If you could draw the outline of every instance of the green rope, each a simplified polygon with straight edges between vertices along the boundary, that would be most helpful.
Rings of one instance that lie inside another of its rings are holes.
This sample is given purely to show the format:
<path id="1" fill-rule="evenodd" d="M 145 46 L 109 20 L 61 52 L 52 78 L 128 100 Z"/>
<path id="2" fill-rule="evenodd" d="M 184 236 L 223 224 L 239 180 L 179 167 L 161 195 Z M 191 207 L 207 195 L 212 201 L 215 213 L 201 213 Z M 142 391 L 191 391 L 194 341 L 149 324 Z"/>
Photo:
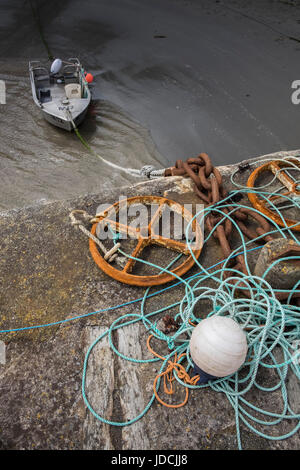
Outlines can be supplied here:
<path id="1" fill-rule="evenodd" d="M 143 176 L 140 170 L 130 168 L 126 168 L 107 160 L 96 152 L 94 150 L 89 144 L 83 137 L 73 122 L 74 131 L 80 141 L 91 154 L 95 156 L 103 162 L 109 166 L 115 169 L 115 170 L 125 172 L 125 173 L 135 177 L 141 177 Z"/>

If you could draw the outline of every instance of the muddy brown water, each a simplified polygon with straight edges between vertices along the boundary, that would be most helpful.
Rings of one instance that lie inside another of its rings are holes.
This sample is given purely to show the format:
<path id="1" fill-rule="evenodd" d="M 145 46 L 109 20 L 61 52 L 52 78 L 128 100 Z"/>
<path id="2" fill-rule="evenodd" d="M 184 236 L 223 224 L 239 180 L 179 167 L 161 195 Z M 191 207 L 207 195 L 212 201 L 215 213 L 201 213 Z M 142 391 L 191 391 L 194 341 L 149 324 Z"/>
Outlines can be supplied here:
<path id="1" fill-rule="evenodd" d="M 300 38 L 300 3 L 279 1 L 231 1 L 225 2 L 170 0 L 118 0 L 56 1 L 32 0 L 32 4 L 38 9 L 45 38 L 54 56 L 63 58 L 78 56 L 86 68 L 95 78 L 92 88 L 93 99 L 87 118 L 79 130 L 96 152 L 123 167 L 139 168 L 147 163 L 160 168 L 172 165 L 176 159 L 195 155 L 202 151 L 208 152 L 215 164 L 235 163 L 245 158 L 286 149 L 299 148 L 299 106 L 291 102 L 291 83 L 300 78 L 300 42 L 294 39 Z M 7 91 L 6 104 L 0 104 L 0 209 L 13 208 L 98 191 L 102 188 L 119 187 L 137 180 L 109 168 L 84 148 L 74 134 L 56 128 L 44 121 L 32 99 L 28 74 L 28 60 L 47 59 L 47 53 L 38 32 L 29 1 L 0 0 L 0 79 L 5 81 Z"/>

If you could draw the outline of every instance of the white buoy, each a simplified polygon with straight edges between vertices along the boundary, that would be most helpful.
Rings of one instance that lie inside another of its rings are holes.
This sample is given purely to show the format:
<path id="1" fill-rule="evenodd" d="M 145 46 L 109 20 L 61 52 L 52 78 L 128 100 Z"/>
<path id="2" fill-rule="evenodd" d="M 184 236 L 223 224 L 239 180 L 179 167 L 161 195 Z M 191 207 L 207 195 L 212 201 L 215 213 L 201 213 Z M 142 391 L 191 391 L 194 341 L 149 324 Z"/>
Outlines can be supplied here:
<path id="1" fill-rule="evenodd" d="M 190 350 L 191 356 L 195 364 L 203 371 L 215 377 L 224 377 L 233 373 L 238 370 L 245 361 L 247 350 L 247 344 L 246 335 L 237 322 L 228 317 L 216 315 L 202 320 L 194 329 L 190 341 Z"/>
<path id="2" fill-rule="evenodd" d="M 62 64 L 62 60 L 58 58 L 56 59 L 52 62 L 51 67 L 50 69 L 51 73 L 55 74 L 59 73 L 60 69 L 61 71 Z"/>

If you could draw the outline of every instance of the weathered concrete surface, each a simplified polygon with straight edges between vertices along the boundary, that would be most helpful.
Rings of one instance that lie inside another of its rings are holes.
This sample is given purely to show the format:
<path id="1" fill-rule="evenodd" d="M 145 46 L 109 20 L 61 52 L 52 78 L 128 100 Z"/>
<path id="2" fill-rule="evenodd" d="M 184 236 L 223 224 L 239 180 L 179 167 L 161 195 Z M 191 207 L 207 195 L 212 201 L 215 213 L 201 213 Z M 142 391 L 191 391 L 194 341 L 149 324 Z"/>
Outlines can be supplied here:
<path id="1" fill-rule="evenodd" d="M 234 412 L 225 395 L 207 389 L 191 392 L 187 406 L 170 411 L 155 401 L 146 416 L 131 426 L 120 428 L 101 423 L 87 410 L 81 395 L 81 380 L 84 356 L 90 344 L 120 315 L 139 312 L 139 303 L 121 309 L 110 311 L 58 326 L 1 335 L 7 346 L 7 365 L 0 365 L 0 442 L 3 449 L 233 449 L 237 448 Z M 177 177 L 150 181 L 131 187 L 89 195 L 66 202 L 59 202 L 1 213 L 0 222 L 1 251 L 0 268 L 0 329 L 21 327 L 52 322 L 116 305 L 142 296 L 145 289 L 119 284 L 100 271 L 90 256 L 87 239 L 70 225 L 68 214 L 73 208 L 84 209 L 93 214 L 100 203 L 117 201 L 120 194 L 128 196 L 150 194 L 167 196 L 182 202 L 200 202 L 190 190 L 189 180 Z M 158 363 L 132 364 L 114 355 L 106 339 L 97 344 L 89 362 L 87 377 L 87 390 L 90 401 L 99 414 L 112 421 L 129 420 L 138 415 L 151 398 L 153 381 L 159 369 Z M 145 345 L 148 333 L 140 323 L 115 331 L 113 338 L 116 346 L 123 354 L 143 359 L 151 357 Z M 242 447 L 249 449 L 297 449 L 300 445 L 299 433 L 285 441 L 270 441 L 257 437 L 241 424 Z M 146 303 L 146 310 L 150 311 L 180 299 L 184 293 L 181 287 L 164 292 Z M 256 395 L 252 390 L 248 397 L 271 410 L 281 411 L 282 403 L 278 393 Z M 201 254 L 201 259 L 206 267 L 222 259 L 220 247 L 211 239 Z M 292 376 L 288 382 L 295 407 L 299 405 L 299 385 Z M 231 189 L 228 179 L 235 166 L 222 167 L 227 189 Z M 168 255 L 159 251 L 153 256 L 160 264 L 169 262 Z M 286 423 L 273 430 L 276 435 L 291 429 L 293 423 Z M 173 402 L 183 397 L 183 390 L 178 389 Z M 246 181 L 250 171 L 241 174 L 241 182 Z M 274 378 L 270 372 L 265 383 L 272 383 Z M 159 351 L 161 346 L 155 340 L 152 345 Z M 289 154 L 281 151 L 277 156 Z M 289 152 L 295 156 L 299 151 Z"/>

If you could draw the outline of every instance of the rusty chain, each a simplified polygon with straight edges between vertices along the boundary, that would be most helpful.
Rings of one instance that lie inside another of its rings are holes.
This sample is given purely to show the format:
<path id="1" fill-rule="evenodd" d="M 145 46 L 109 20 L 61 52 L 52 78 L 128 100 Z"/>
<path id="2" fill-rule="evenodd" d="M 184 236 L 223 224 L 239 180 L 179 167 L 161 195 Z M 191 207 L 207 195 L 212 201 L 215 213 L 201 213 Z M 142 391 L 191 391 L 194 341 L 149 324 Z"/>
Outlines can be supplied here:
<path id="1" fill-rule="evenodd" d="M 210 213 L 205 219 L 205 224 L 210 232 L 214 230 L 213 237 L 219 241 L 223 254 L 226 259 L 232 254 L 230 239 L 233 229 L 233 224 L 226 215 L 229 213 L 245 236 L 250 239 L 253 240 L 260 236 L 260 242 L 266 242 L 270 241 L 274 238 L 268 234 L 271 230 L 271 226 L 264 216 L 259 214 L 251 208 L 238 208 L 230 206 L 219 210 L 225 215 L 223 216 L 218 213 Z M 226 198 L 229 194 L 223 185 L 223 179 L 219 170 L 213 165 L 209 156 L 205 153 L 201 153 L 200 155 L 194 158 L 189 158 L 185 161 L 181 160 L 177 160 L 174 167 L 166 168 L 164 175 L 165 177 L 172 176 L 188 176 L 192 179 L 194 192 L 200 199 L 206 203 L 206 207 L 210 207 Z M 232 262 L 227 266 L 232 270 L 236 270 L 248 275 L 244 255 L 240 254 L 235 258 L 236 262 Z M 246 224 L 250 217 L 257 222 L 258 226 L 254 229 L 249 228 Z M 282 300 L 288 296 L 288 294 L 280 293 L 276 293 L 277 298 Z M 235 284 L 241 281 L 231 279 L 231 283 Z M 230 271 L 227 271 L 226 277 L 230 277 Z M 215 228 L 218 223 L 219 225 Z"/>

